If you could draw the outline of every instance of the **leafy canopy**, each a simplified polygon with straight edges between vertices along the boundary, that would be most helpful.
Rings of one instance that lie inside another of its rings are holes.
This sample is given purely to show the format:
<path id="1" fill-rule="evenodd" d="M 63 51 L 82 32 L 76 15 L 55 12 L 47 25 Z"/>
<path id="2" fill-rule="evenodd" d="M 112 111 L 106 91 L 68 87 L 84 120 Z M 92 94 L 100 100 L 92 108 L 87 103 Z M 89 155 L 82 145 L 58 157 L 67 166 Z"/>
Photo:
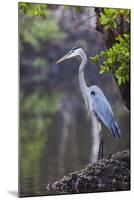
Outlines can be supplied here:
<path id="1" fill-rule="evenodd" d="M 116 79 L 119 86 L 127 84 L 129 81 L 129 75 L 130 71 L 129 67 L 130 61 L 130 36 L 128 32 L 123 34 L 118 33 L 118 21 L 120 16 L 123 16 L 123 19 L 125 23 L 125 27 L 128 23 L 129 26 L 129 19 L 130 11 L 126 9 L 113 9 L 105 8 L 101 14 L 99 20 L 100 24 L 104 29 L 104 31 L 109 31 L 109 29 L 115 30 L 118 34 L 115 37 L 115 41 L 112 46 L 112 47 L 104 51 L 102 51 L 98 54 L 92 57 L 90 57 L 91 61 L 95 63 L 97 65 L 99 65 L 100 61 L 102 61 L 102 64 L 98 67 L 100 67 L 100 73 L 102 74 L 107 72 L 110 70 L 112 71 L 115 78 Z"/>
<path id="2" fill-rule="evenodd" d="M 21 2 L 20 1 L 19 6 L 20 13 L 25 14 L 32 16 L 40 16 L 44 18 L 46 18 L 47 14 L 47 9 L 46 11 L 47 5 L 45 4 L 36 4 L 32 3 L 34 4 L 30 3 Z"/>
<path id="3" fill-rule="evenodd" d="M 99 21 L 101 25 L 103 25 L 105 30 L 106 30 L 111 27 L 115 29 L 116 29 L 118 25 L 117 22 L 118 17 L 122 15 L 124 16 L 124 20 L 127 22 L 129 22 L 129 10 L 125 9 L 116 9 L 104 8 L 103 12 L 100 14 L 100 18 Z"/>

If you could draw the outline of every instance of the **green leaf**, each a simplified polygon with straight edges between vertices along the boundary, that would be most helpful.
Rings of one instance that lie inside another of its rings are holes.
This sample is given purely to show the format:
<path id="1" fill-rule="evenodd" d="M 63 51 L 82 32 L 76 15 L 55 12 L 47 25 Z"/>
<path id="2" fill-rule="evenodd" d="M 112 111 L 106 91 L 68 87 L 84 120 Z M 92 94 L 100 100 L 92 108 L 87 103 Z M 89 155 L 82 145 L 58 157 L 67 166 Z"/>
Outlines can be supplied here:
<path id="1" fill-rule="evenodd" d="M 103 57 L 105 57 L 107 53 L 105 52 L 107 51 L 101 51 L 100 55 Z"/>
<path id="2" fill-rule="evenodd" d="M 109 71 L 109 67 L 108 67 L 101 65 L 100 66 L 101 70 L 100 68 L 100 74 L 101 74 L 105 73 Z"/>
<path id="3" fill-rule="evenodd" d="M 108 24 L 109 20 L 106 16 L 107 15 L 101 14 L 100 21 L 101 24 L 104 25 Z"/>
<path id="4" fill-rule="evenodd" d="M 115 30 L 117 28 L 117 24 L 114 20 L 112 26 Z"/>
<path id="5" fill-rule="evenodd" d="M 91 61 L 95 63 L 97 63 L 99 60 L 99 55 L 97 54 L 96 56 L 92 57 L 90 57 Z"/>
<path id="6" fill-rule="evenodd" d="M 122 84 L 122 78 L 120 76 L 118 79 L 118 85 L 121 86 Z"/>

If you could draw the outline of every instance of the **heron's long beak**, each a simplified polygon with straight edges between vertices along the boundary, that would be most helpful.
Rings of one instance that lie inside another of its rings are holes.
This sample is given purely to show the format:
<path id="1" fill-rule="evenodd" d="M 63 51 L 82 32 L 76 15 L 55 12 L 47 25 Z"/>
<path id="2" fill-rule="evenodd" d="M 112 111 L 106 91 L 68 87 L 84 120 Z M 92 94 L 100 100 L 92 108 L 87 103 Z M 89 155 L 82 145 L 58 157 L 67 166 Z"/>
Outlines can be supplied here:
<path id="1" fill-rule="evenodd" d="M 67 54 L 65 55 L 56 62 L 56 64 L 60 63 L 69 58 L 67 57 L 70 55 Z"/>

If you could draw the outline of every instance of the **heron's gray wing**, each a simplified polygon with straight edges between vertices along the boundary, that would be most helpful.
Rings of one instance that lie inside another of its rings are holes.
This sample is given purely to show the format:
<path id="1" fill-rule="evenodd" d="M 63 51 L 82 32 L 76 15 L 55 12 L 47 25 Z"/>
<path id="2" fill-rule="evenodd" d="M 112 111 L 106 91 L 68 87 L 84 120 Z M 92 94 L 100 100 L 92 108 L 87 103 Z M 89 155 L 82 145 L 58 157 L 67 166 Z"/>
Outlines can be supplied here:
<path id="1" fill-rule="evenodd" d="M 108 129 L 110 129 L 115 137 L 119 137 L 120 135 L 120 131 L 116 122 L 114 118 L 113 112 L 110 104 L 106 98 L 103 93 L 101 94 L 95 94 L 95 95 L 90 97 L 91 101 L 91 108 L 97 117 L 101 121 L 106 125 Z"/>

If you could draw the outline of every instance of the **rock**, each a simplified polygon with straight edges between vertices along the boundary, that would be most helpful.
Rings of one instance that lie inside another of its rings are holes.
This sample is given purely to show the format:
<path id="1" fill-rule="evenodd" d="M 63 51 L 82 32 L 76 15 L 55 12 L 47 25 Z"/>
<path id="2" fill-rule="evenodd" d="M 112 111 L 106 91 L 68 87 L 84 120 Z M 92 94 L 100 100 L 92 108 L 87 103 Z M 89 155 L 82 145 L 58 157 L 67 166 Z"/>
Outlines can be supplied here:
<path id="1" fill-rule="evenodd" d="M 50 184 L 49 183 L 46 189 L 52 193 L 67 193 L 79 193 L 96 192 L 117 191 L 130 190 L 130 159 L 129 150 L 123 150 L 125 151 L 118 152 L 112 155 L 107 159 L 105 158 L 97 162 L 92 165 L 90 164 L 88 165 L 83 169 L 79 171 L 75 172 L 72 173 L 67 176 L 65 176 L 60 180 Z"/>

